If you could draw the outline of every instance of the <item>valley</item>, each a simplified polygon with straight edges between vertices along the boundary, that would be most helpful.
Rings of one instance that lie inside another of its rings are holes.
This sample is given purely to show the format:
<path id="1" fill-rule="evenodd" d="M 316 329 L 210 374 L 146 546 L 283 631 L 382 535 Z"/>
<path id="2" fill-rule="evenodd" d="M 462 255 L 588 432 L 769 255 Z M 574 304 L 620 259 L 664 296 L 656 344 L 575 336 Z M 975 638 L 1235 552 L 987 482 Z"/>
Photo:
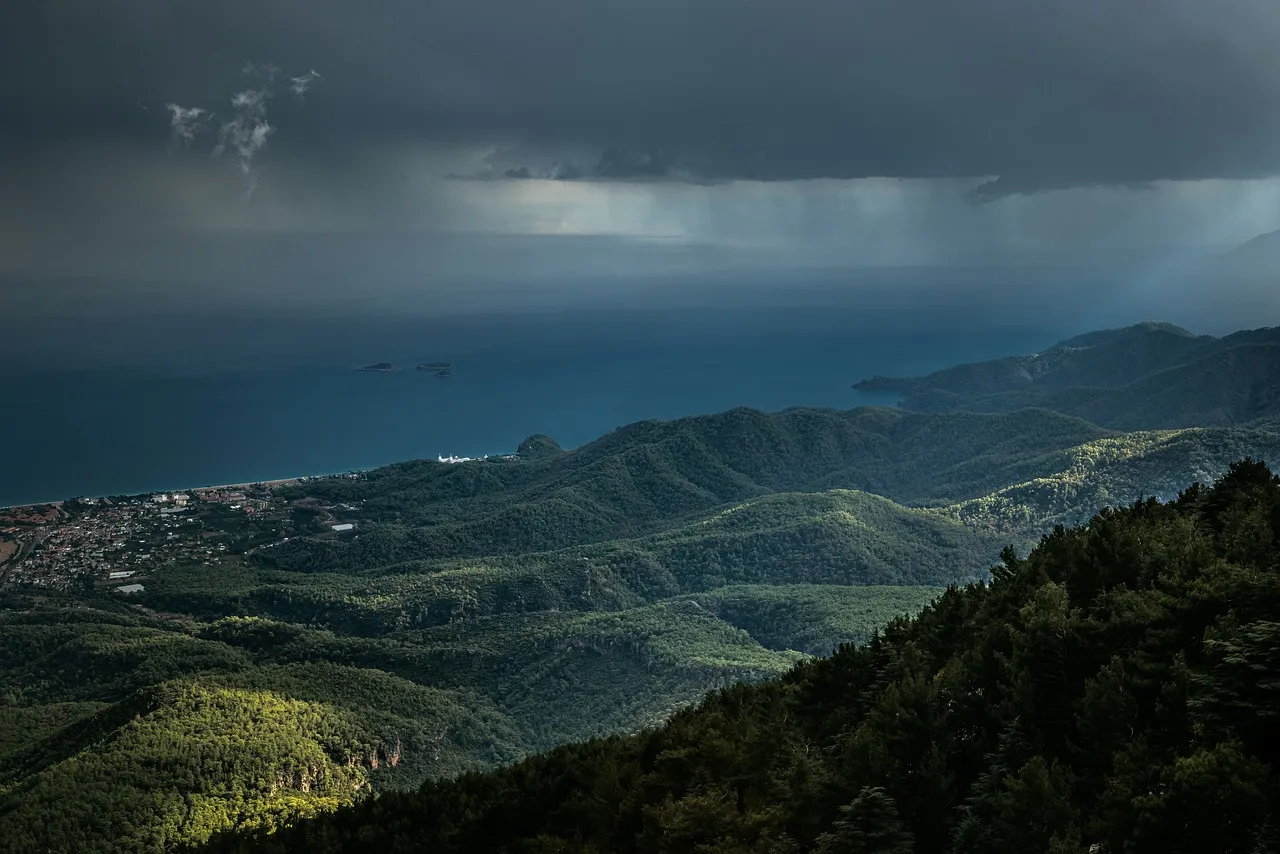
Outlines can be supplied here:
<path id="1" fill-rule="evenodd" d="M 861 648 L 887 625 L 920 611 L 949 589 L 989 582 L 1006 546 L 1023 555 L 1056 526 L 1083 523 L 1104 507 L 1175 498 L 1193 482 L 1211 483 L 1241 458 L 1280 460 L 1280 437 L 1261 408 L 1254 420 L 1220 424 L 1216 408 L 1178 428 L 1164 426 L 1170 383 L 1141 377 L 1125 385 L 1128 412 L 1150 413 L 1150 425 L 1123 432 L 1047 406 L 999 411 L 921 411 L 905 408 L 749 410 L 629 425 L 573 451 L 533 436 L 512 455 L 460 462 L 412 461 L 356 474 L 183 494 L 182 507 L 144 495 L 13 514 L 12 532 L 62 543 L 75 530 L 110 529 L 127 547 L 59 576 L 24 557 L 0 597 L 0 833 L 54 850 L 164 850 L 231 829 L 267 829 L 433 781 L 501 766 L 562 744 L 644 731 L 699 703 L 709 691 L 785 678 L 835 650 Z M 1059 348 L 1069 358 L 1130 359 L 1143 346 L 1164 354 L 1168 328 L 1133 327 Z M 1192 414 L 1211 391 L 1185 383 L 1181 410 Z M 1043 402 L 1078 399 L 1077 387 L 1066 384 Z M 1170 369 L 1164 356 L 1150 361 L 1151 378 Z M 71 801 L 57 795 L 74 778 L 80 795 Z M 123 580 L 143 587 L 126 596 L 112 589 Z"/>

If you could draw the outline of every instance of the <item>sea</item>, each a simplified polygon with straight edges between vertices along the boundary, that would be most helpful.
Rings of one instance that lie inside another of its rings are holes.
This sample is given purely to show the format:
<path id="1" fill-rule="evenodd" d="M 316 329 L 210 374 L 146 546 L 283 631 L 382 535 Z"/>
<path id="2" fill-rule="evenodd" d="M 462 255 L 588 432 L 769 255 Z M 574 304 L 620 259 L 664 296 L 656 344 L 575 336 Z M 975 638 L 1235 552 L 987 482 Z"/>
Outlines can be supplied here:
<path id="1" fill-rule="evenodd" d="M 0 369 L 1 506 L 88 496 L 129 494 L 360 470 L 408 459 L 509 454 L 530 434 L 545 433 L 567 448 L 579 447 L 620 426 L 642 419 L 671 419 L 743 406 L 771 411 L 800 406 L 839 408 L 896 404 L 894 395 L 857 392 L 851 384 L 871 375 L 915 375 L 958 363 L 1039 350 L 1098 321 L 1065 311 L 993 311 L 990 305 L 962 308 L 915 294 L 870 305 L 854 294 L 736 298 L 730 290 L 713 299 L 653 306 L 640 301 L 504 310 L 501 306 L 450 316 L 380 310 L 309 316 L 303 311 L 100 318 L 80 332 L 54 324 L 38 333 L 47 350 L 40 358 L 6 358 Z M 453 363 L 448 378 L 413 369 L 432 360 Z M 391 362 L 397 370 L 380 373 L 355 370 L 375 362 Z"/>

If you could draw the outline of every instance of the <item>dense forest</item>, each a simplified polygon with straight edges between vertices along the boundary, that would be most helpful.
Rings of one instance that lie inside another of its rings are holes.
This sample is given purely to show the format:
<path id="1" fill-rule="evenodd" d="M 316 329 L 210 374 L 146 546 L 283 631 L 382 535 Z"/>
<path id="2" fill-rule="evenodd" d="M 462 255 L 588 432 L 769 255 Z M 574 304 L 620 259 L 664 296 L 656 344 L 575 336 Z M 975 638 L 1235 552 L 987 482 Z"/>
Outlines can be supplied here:
<path id="1" fill-rule="evenodd" d="M 217 563 L 168 562 L 145 569 L 145 591 L 127 600 L 88 583 L 74 593 L 10 586 L 0 591 L 0 836 L 13 851 L 158 851 L 205 842 L 214 832 L 271 828 L 349 806 L 391 810 L 402 791 L 504 766 L 568 743 L 609 738 L 521 765 L 663 743 L 618 739 L 671 720 L 671 743 L 641 761 L 608 752 L 612 791 L 635 808 L 610 838 L 646 826 L 653 846 L 668 824 L 736 828 L 701 851 L 807 850 L 851 816 L 889 804 L 921 850 L 935 850 L 947 832 L 920 824 L 928 803 L 961 810 L 981 778 L 997 794 L 1008 788 L 984 757 L 1010 738 L 1028 741 L 1006 760 L 1015 771 L 1040 754 L 1056 792 L 1099 770 L 1009 727 L 1003 687 L 1021 665 L 1014 628 L 1002 635 L 981 620 L 1011 620 L 1010 567 L 1039 566 L 1058 586 L 1070 566 L 1165 541 L 1129 526 L 1114 544 L 1081 533 L 1042 535 L 1087 521 L 1103 507 L 1141 504 L 1108 519 L 1181 519 L 1197 562 L 1223 545 L 1208 535 L 1201 499 L 1164 506 L 1191 483 L 1210 483 L 1241 458 L 1280 460 L 1280 433 L 1272 420 L 1159 430 L 1168 384 L 1141 385 L 1173 361 L 1259 343 L 1267 331 L 1211 340 L 1153 325 L 1084 336 L 1062 345 L 1040 391 L 1106 376 L 1110 363 L 1142 430 L 1119 432 L 1053 409 L 927 413 L 885 408 L 748 410 L 628 425 L 574 451 L 535 435 L 508 457 L 453 464 L 415 460 L 351 476 L 308 480 L 280 490 L 291 537 L 227 509 L 247 530 Z M 760 682 L 760 692 L 718 694 L 705 706 L 770 697 L 767 722 L 744 710 L 725 727 L 777 733 L 805 758 L 799 767 L 762 744 L 741 745 L 755 763 L 712 785 L 734 756 L 677 735 L 705 718 L 683 712 L 714 690 Z M 1103 606 L 1070 600 L 1062 630 L 1124 642 L 1131 622 L 1152 619 L 1152 637 L 1162 637 L 1181 610 L 1127 583 Z M 943 776 L 938 792 L 912 794 L 889 780 L 931 728 L 979 725 L 984 735 L 922 762 Z M 884 756 L 875 728 L 842 747 L 855 731 L 890 684 L 923 718 Z M 856 661 L 875 671 L 837 725 L 813 717 L 849 699 L 818 677 Z M 511 850 L 610 850 L 597 832 L 547 825 L 544 840 Z M 1224 385 L 1183 382 L 1180 410 L 1217 424 L 1211 404 Z M 935 636 L 902 620 L 940 597 L 918 625 L 957 620 L 975 628 Z M 804 797 L 796 816 L 761 783 L 766 777 Z M 678 768 L 699 769 L 706 788 L 663 788 Z M 947 717 L 977 702 L 964 688 L 999 706 L 982 720 Z M 327 506 L 357 525 L 341 537 L 315 521 Z M 1093 659 L 1072 649 L 1037 652 L 1083 666 Z M 1155 679 L 1136 658 L 1114 679 Z M 458 851 L 473 838 L 456 816 Z M 466 776 L 448 799 L 486 779 Z M 585 774 L 566 769 L 557 792 Z M 609 821 L 577 805 L 599 830 Z M 963 655 L 946 644 L 983 643 Z M 1082 840 L 1095 832 L 1073 813 Z M 753 838 L 733 814 L 762 829 Z M 414 825 L 417 806 L 394 820 Z M 840 649 L 834 663 L 809 662 Z"/>
<path id="2" fill-rule="evenodd" d="M 718 686 L 778 676 L 799 661 L 849 640 L 865 640 L 892 616 L 917 610 L 940 591 L 931 587 L 858 587 L 802 584 L 733 586 L 622 610 L 497 614 L 412 630 L 387 629 L 375 636 L 353 635 L 319 625 L 242 615 L 210 619 L 148 615 L 111 599 L 7 593 L 0 608 L 0 834 L 6 851 L 162 851 L 229 827 L 266 826 L 354 802 L 372 792 L 414 788 L 424 781 L 504 764 L 569 740 L 629 731 L 654 724 Z"/>
<path id="3" fill-rule="evenodd" d="M 952 587 L 916 617 L 893 620 L 866 645 L 843 645 L 831 658 L 808 660 L 768 684 L 730 686 L 644 733 L 572 744 L 498 771 L 425 784 L 418 792 L 389 794 L 266 834 L 247 831 L 217 837 L 205 851 L 656 852 L 1087 852 L 1256 852 L 1276 850 L 1279 754 L 1271 737 L 1280 673 L 1280 480 L 1261 463 L 1244 459 L 1211 488 L 1192 487 L 1167 504 L 1153 498 L 1100 514 L 1081 527 L 1051 531 L 1025 559 L 1008 549 L 989 582 Z"/>

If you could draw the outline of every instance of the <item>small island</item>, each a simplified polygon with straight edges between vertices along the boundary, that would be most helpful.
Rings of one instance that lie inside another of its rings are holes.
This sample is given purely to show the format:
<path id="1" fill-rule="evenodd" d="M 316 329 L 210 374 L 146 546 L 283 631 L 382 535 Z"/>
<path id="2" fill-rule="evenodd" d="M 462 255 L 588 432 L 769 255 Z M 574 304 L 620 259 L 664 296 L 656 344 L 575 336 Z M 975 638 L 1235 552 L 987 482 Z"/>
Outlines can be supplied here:
<path id="1" fill-rule="evenodd" d="M 379 362 L 356 369 L 359 371 L 366 372 L 388 372 L 394 370 L 394 366 L 390 363 L 384 362 Z"/>
<path id="2" fill-rule="evenodd" d="M 445 377 L 450 375 L 452 371 L 452 367 L 451 363 L 445 362 L 429 362 L 417 366 L 418 371 L 432 372 L 439 377 Z"/>

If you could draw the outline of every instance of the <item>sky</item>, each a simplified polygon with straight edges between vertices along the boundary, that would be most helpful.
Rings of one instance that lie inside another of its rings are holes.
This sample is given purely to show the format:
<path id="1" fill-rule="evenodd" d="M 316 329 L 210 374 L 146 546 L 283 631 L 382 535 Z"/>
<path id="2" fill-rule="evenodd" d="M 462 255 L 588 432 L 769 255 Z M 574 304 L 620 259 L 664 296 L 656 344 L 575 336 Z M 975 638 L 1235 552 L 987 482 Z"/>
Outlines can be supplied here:
<path id="1" fill-rule="evenodd" d="M 736 0 L 218 0 L 45 0 L 6 11 L 0 44 L 0 316 L 102 317 L 152 310 L 241 312 L 362 301 L 394 313 L 511 307 L 535 292 L 568 301 L 620 293 L 666 300 L 699 276 L 729 298 L 736 276 L 850 270 L 846 288 L 857 289 L 867 268 L 1112 266 L 1134 312 L 1155 315 L 1175 301 L 1191 317 L 1225 304 L 1216 323 L 1280 324 L 1280 299 L 1253 279 L 1220 279 L 1211 298 L 1187 273 L 1212 256 L 1280 226 L 1280 10 L 1274 0 Z M 1063 287 L 1031 273 L 1009 288 Z"/>

